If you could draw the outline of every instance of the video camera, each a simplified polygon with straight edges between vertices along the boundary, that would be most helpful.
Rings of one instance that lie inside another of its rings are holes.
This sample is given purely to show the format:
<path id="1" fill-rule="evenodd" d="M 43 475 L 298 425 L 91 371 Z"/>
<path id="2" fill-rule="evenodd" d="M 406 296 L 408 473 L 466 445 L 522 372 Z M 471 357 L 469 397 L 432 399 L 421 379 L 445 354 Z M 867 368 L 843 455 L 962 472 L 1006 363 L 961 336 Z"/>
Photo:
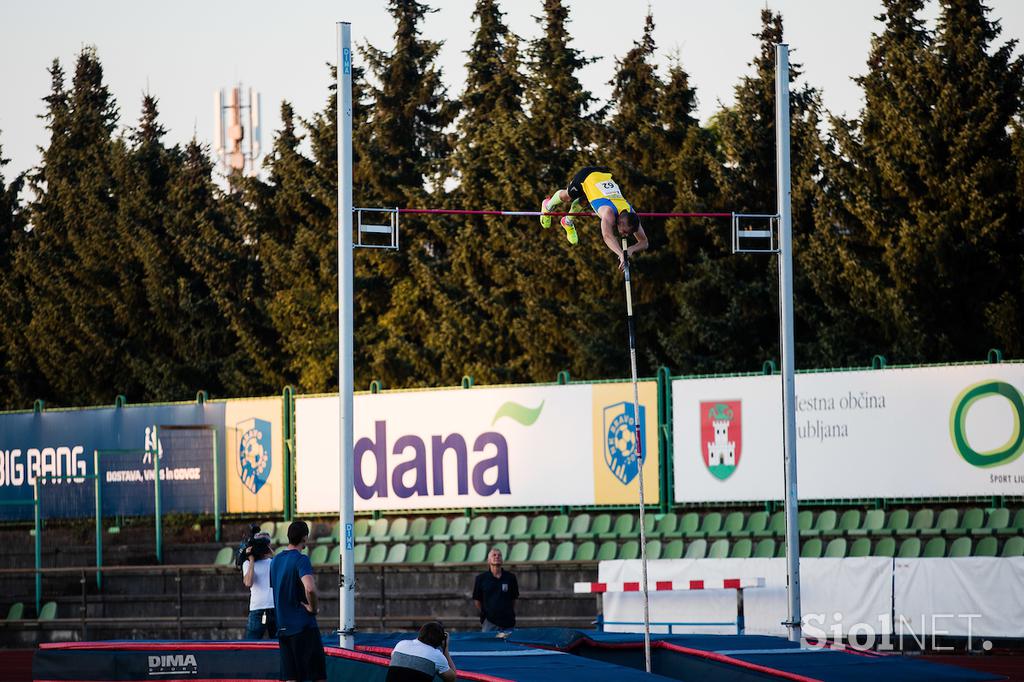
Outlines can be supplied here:
<path id="1" fill-rule="evenodd" d="M 247 559 L 258 560 L 271 555 L 272 551 L 270 546 L 271 542 L 269 536 L 261 531 L 260 525 L 251 525 L 248 533 L 241 541 L 236 552 L 235 562 L 236 568 L 240 569 Z"/>

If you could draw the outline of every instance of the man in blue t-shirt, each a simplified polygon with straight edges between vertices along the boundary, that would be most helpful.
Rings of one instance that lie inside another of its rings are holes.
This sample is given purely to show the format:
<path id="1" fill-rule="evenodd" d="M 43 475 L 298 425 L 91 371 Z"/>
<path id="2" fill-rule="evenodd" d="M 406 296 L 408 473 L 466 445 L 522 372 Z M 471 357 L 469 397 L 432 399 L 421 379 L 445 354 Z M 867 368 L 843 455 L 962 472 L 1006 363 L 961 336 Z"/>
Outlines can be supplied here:
<path id="1" fill-rule="evenodd" d="M 296 682 L 310 680 L 319 682 L 326 680 L 326 666 L 324 650 L 316 618 L 318 601 L 313 571 L 309 558 L 301 553 L 305 547 L 309 532 L 309 526 L 303 521 L 294 521 L 288 528 L 288 547 L 275 556 L 270 567 L 270 582 L 273 589 L 274 603 L 277 621 L 280 657 L 280 679 Z"/>

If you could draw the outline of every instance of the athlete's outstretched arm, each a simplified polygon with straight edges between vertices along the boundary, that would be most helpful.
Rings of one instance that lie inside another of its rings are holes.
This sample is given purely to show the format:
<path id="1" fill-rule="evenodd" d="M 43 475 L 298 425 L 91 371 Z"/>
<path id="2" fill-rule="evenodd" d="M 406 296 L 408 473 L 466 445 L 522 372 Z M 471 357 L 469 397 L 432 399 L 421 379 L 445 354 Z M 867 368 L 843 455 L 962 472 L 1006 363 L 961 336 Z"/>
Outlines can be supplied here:
<path id="1" fill-rule="evenodd" d="M 632 255 L 635 253 L 646 250 L 649 246 L 647 237 L 643 229 L 642 225 L 640 225 L 637 230 L 634 236 L 637 243 L 627 248 L 628 255 Z"/>

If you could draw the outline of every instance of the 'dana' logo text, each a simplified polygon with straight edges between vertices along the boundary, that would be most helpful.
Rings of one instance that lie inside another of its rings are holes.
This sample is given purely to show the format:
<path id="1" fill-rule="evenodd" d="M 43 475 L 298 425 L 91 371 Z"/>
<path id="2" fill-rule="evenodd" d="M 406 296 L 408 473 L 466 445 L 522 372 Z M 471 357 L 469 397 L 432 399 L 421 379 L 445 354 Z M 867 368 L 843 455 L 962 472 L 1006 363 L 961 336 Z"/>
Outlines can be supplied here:
<path id="1" fill-rule="evenodd" d="M 950 414 L 950 434 L 955 451 L 968 463 L 977 467 L 990 467 L 1004 465 L 1016 460 L 1024 451 L 1024 432 L 1021 427 L 1024 419 L 1024 400 L 1018 390 L 1011 384 L 996 380 L 986 380 L 967 387 L 953 402 Z M 975 410 L 984 411 L 978 418 L 984 422 L 984 429 L 979 428 L 978 432 L 1008 434 L 1006 441 L 994 447 L 982 450 L 976 449 L 977 443 L 972 444 L 968 432 L 969 422 Z"/>

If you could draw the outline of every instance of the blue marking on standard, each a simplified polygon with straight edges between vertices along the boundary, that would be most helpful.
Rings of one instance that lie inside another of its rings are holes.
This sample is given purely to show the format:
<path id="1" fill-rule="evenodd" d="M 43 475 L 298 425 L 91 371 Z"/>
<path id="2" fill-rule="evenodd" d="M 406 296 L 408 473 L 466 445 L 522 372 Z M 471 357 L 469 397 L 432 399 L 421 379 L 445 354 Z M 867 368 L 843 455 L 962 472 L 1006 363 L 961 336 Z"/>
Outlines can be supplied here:
<path id="1" fill-rule="evenodd" d="M 353 527 L 353 523 L 345 523 L 345 546 L 346 550 L 350 550 L 354 549 Z"/>
<path id="2" fill-rule="evenodd" d="M 351 53 L 350 48 L 343 48 L 342 55 L 343 74 L 351 74 Z"/>

